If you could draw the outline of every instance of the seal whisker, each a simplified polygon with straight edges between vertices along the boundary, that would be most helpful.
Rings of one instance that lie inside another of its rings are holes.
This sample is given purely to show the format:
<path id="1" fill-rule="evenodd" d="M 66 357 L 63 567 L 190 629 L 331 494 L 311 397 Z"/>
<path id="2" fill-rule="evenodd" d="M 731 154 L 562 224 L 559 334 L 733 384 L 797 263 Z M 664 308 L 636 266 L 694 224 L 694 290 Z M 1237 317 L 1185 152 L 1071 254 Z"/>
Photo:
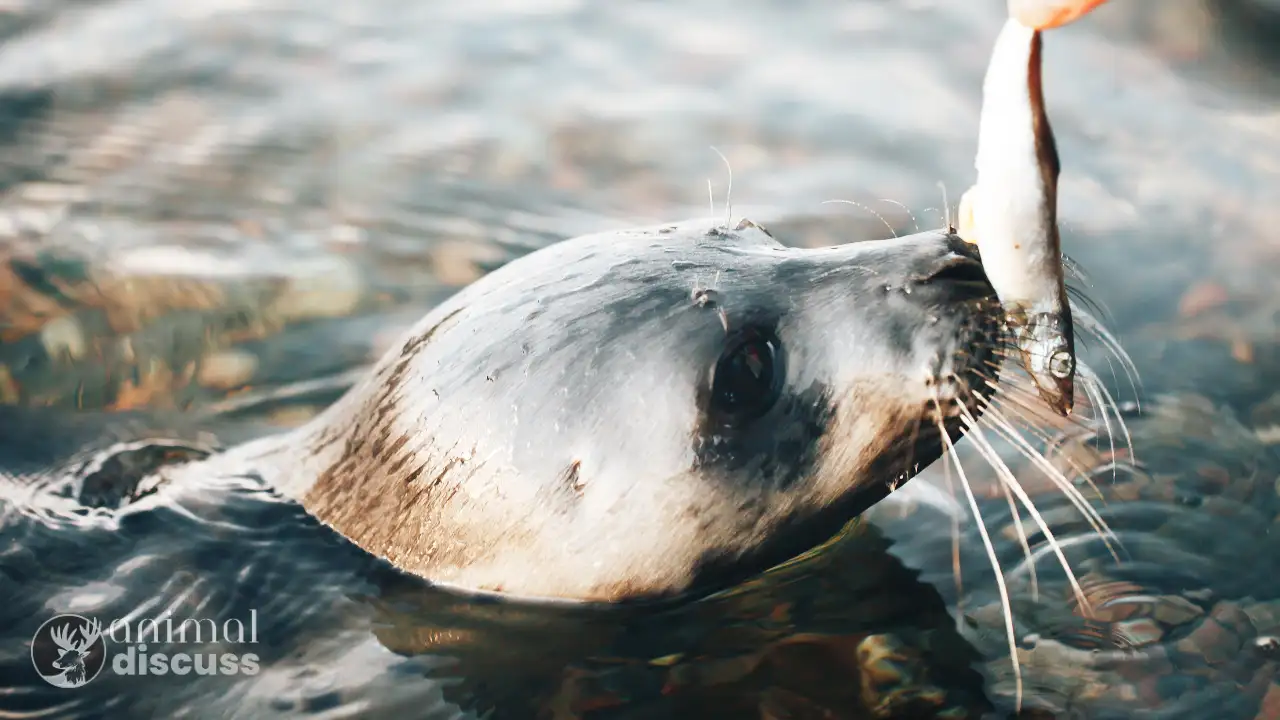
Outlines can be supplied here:
<path id="1" fill-rule="evenodd" d="M 1103 348 L 1103 358 L 1106 362 L 1113 381 L 1118 386 L 1119 380 L 1115 370 L 1115 364 L 1112 359 L 1107 348 L 1104 343 Z M 1085 339 L 1089 337 L 1088 333 L 1082 336 L 1082 345 L 1087 347 L 1089 344 Z M 1115 410 L 1117 417 L 1121 416 L 1117 407 Z M 1136 397 L 1136 390 L 1131 381 L 1131 388 L 1134 389 Z M 1090 403 L 1092 404 L 1095 398 L 1090 397 Z M 1091 368 L 1086 368 L 1086 373 L 1087 371 Z"/>
<path id="2" fill-rule="evenodd" d="M 1075 303 L 1071 303 L 1071 309 L 1073 321 L 1077 321 L 1083 332 L 1093 337 L 1099 341 L 1105 350 L 1121 363 L 1135 397 L 1135 402 L 1141 411 L 1141 389 L 1142 385 L 1140 373 L 1131 358 L 1114 335 L 1108 329 L 1086 310 Z"/>
<path id="3" fill-rule="evenodd" d="M 1025 560 L 1029 563 L 1031 559 L 1031 548 L 1023 524 L 1021 514 L 1010 490 L 1006 483 L 1000 482 L 1000 489 L 1009 507 L 1016 534 L 1023 552 Z M 993 451 L 989 453 L 983 450 L 985 439 L 980 442 L 975 438 L 974 444 L 980 454 L 994 467 L 998 465 L 1004 466 L 1003 461 Z M 1038 602 L 1039 596 L 1038 574 L 1034 566 L 1030 566 L 1030 586 L 1033 600 Z"/>
<path id="4" fill-rule="evenodd" d="M 1108 418 L 1108 414 L 1113 414 L 1124 438 L 1124 446 L 1129 459 L 1136 462 L 1136 456 L 1131 436 L 1126 423 L 1118 405 L 1090 367 L 1082 363 L 1079 369 L 1079 377 L 1083 380 L 1081 384 L 1092 403 L 1097 403 L 1107 430 L 1111 456 L 1113 459 L 1116 453 L 1114 438 Z"/>
<path id="5" fill-rule="evenodd" d="M 1034 435 L 1036 439 L 1049 444 L 1053 440 L 1048 432 L 1039 428 L 1025 414 L 1043 406 L 1042 401 L 1034 387 L 1029 385 L 1029 380 L 1023 376 L 1005 374 L 999 380 L 984 378 L 985 385 L 994 393 L 993 399 L 1012 411 L 1023 421 L 1021 429 Z M 1055 422 L 1064 423 L 1069 426 L 1085 432 L 1095 432 L 1096 422 L 1089 421 L 1080 415 L 1074 414 L 1065 418 L 1055 418 Z"/>
<path id="6" fill-rule="evenodd" d="M 902 208 L 908 215 L 912 222 L 914 231 L 916 232 L 920 232 L 920 228 L 916 218 L 909 208 L 904 203 L 887 198 L 882 198 L 878 201 L 894 204 Z"/>
<path id="7" fill-rule="evenodd" d="M 1085 428 L 1074 428 L 1081 431 L 1072 433 L 1072 429 L 1063 429 L 1047 440 L 1042 452 L 1047 458 L 1052 456 L 1056 453 L 1061 453 L 1064 459 L 1069 458 L 1063 449 L 1067 442 L 1072 441 L 1083 443 L 1097 440 L 1098 432 L 1096 426 Z M 1071 468 L 1080 473 L 1086 475 L 1090 473 L 1090 467 L 1071 462 Z M 1099 499 L 1105 503 L 1105 498 L 1099 494 Z"/>
<path id="8" fill-rule="evenodd" d="M 1037 429 L 1028 417 L 1024 414 L 1026 406 L 1020 404 L 1015 398 L 1012 402 L 1006 397 L 993 396 L 990 400 L 992 408 L 1005 411 L 1006 415 L 1004 419 L 1010 427 L 1010 431 L 1023 435 L 1029 432 L 1044 444 L 1044 448 L 1039 451 L 1047 460 L 1070 437 L 1086 437 L 1092 439 L 1096 438 L 1096 429 L 1090 426 L 1074 425 L 1078 433 L 1074 433 L 1070 430 L 1064 430 L 1052 437 Z M 1091 474 L 1091 468 L 1065 453 L 1060 453 L 1059 457 L 1066 463 L 1068 469 L 1088 481 Z M 1105 504 L 1105 498 L 1095 484 L 1089 482 L 1090 487 L 1098 498 Z"/>
<path id="9" fill-rule="evenodd" d="M 1025 556 L 1029 562 L 1032 555 L 1025 531 L 1021 526 L 1021 518 L 1009 492 L 1014 493 L 1032 516 L 1059 561 L 1077 600 L 1084 609 L 1089 609 L 1088 601 L 1061 547 L 1057 539 L 1032 500 L 1005 463 L 979 427 L 978 420 L 962 406 L 960 411 L 969 430 L 968 437 L 975 447 L 996 473 L 1009 504 L 1016 531 Z M 1034 566 L 1029 566 L 1032 583 L 1032 599 L 1039 600 L 1039 585 Z"/>
<path id="10" fill-rule="evenodd" d="M 1109 322 L 1114 322 L 1114 317 L 1105 304 L 1089 295 L 1085 290 L 1072 284 L 1066 284 L 1065 288 L 1070 299 L 1077 301 L 1079 304 L 1096 312 Z"/>
<path id="11" fill-rule="evenodd" d="M 988 383 L 992 391 L 999 391 L 992 398 L 992 402 L 1008 411 L 1013 418 L 1019 421 L 1018 428 L 1019 432 L 1029 434 L 1039 441 L 1048 444 L 1053 440 L 1049 433 L 1036 425 L 1034 413 L 1040 408 L 1040 398 L 1033 391 L 1022 388 L 1004 388 L 1004 379 L 998 383 Z M 1082 428 L 1081 421 L 1077 419 L 1072 424 Z"/>
<path id="12" fill-rule="evenodd" d="M 725 228 L 732 227 L 732 199 L 733 173 L 731 165 L 728 159 L 719 149 L 714 146 L 710 146 L 713 151 L 721 158 L 727 168 L 728 176 L 728 183 L 726 195 L 726 208 L 727 214 Z M 714 205 L 711 212 L 714 216 Z"/>
<path id="13" fill-rule="evenodd" d="M 1038 438 L 1046 443 L 1045 451 L 1037 451 L 1022 439 L 1023 429 L 1033 429 L 1028 420 L 1022 416 L 1022 407 L 1016 404 L 1011 405 L 1007 404 L 1008 398 L 994 396 L 988 399 L 987 410 L 992 413 L 992 419 L 999 422 L 1004 427 L 996 428 L 1004 437 L 1008 437 L 1026 457 L 1028 452 L 1034 452 L 1047 462 L 1052 448 L 1057 446 L 1063 441 L 1056 438 L 1049 438 L 1036 431 Z M 1064 454 L 1063 457 L 1069 468 L 1086 482 L 1097 496 L 1105 503 L 1105 499 L 1099 488 L 1092 481 L 1090 468 L 1083 465 Z M 1095 429 L 1086 427 L 1084 432 L 1096 436 Z M 1020 427 L 1012 421 L 1021 420 Z M 1063 472 L 1062 479 L 1067 483 L 1067 478 Z M 1081 494 L 1081 502 L 1086 501 Z M 1069 487 L 1075 488 L 1068 482 Z"/>
<path id="14" fill-rule="evenodd" d="M 1029 413 L 1040 407 L 1042 401 L 1035 387 L 1026 376 L 1006 373 L 996 376 L 1003 368 L 993 360 L 985 363 L 993 370 L 990 375 L 978 370 L 973 371 L 993 393 L 990 398 L 995 407 L 1004 409 L 1008 414 L 1008 420 L 1017 420 L 1016 431 L 1020 434 L 1029 433 L 1046 445 L 1043 454 L 1047 457 L 1068 438 L 1097 437 L 1098 431 L 1096 418 L 1086 422 L 1079 412 L 1065 418 L 1057 417 L 1055 423 L 1068 425 L 1052 435 L 1038 427 Z M 1069 456 L 1063 455 L 1070 469 L 1082 475 L 1088 475 L 1090 469 Z M 1097 412 L 1091 401 L 1086 405 L 1091 413 Z M 1104 501 L 1102 494 L 1097 492 L 1099 499 Z"/>
<path id="15" fill-rule="evenodd" d="M 1067 275 L 1083 284 L 1084 287 L 1078 287 L 1073 284 L 1067 284 L 1066 289 L 1069 295 L 1079 302 L 1079 304 L 1095 312 L 1101 318 L 1103 326 L 1115 322 L 1115 317 L 1105 302 L 1090 295 L 1088 291 L 1092 290 L 1094 286 L 1084 268 L 1073 259 L 1064 254 L 1062 259 Z"/>
<path id="16" fill-rule="evenodd" d="M 1084 391 L 1091 406 L 1095 407 L 1099 418 L 1106 432 L 1110 455 L 1115 457 L 1115 437 L 1111 425 L 1109 407 L 1100 393 L 1100 384 L 1091 370 L 1086 364 L 1080 363 L 1077 376 L 1081 379 L 1080 386 Z M 1117 409 L 1116 415 L 1123 424 L 1123 420 Z"/>
<path id="17" fill-rule="evenodd" d="M 1023 376 L 1007 374 L 999 379 L 985 375 L 979 371 L 975 371 L 987 387 L 999 393 L 993 396 L 993 401 L 1000 402 L 1022 421 L 1020 430 L 1034 435 L 1036 439 L 1047 444 L 1053 441 L 1051 436 L 1024 416 L 1024 412 L 1041 405 L 1042 401 L 1033 386 L 1029 386 L 1029 380 Z M 1094 426 L 1087 423 L 1075 414 L 1066 418 L 1056 419 L 1083 431 L 1090 432 L 1094 431 Z M 1085 468 L 1075 467 L 1079 472 L 1084 472 Z"/>
<path id="18" fill-rule="evenodd" d="M 905 466 L 910 477 L 915 474 L 916 466 L 915 450 L 919 442 L 922 421 L 921 417 L 917 417 L 912 425 L 910 436 L 907 443 L 908 454 Z M 896 478 L 891 481 L 895 484 L 895 489 L 899 481 Z"/>
<path id="19" fill-rule="evenodd" d="M 1087 287 L 1093 287 L 1088 275 L 1083 266 L 1065 254 L 1061 255 L 1066 274 L 1079 280 L 1084 283 Z"/>
<path id="20" fill-rule="evenodd" d="M 1011 603 L 1004 575 L 996 552 L 972 489 L 965 473 L 957 451 L 939 414 L 934 417 L 939 430 L 946 454 L 953 464 L 960 479 L 960 483 L 976 522 L 977 527 L 989 560 L 992 565 L 1002 608 L 1007 641 L 1015 682 L 1015 708 L 1020 713 L 1022 705 L 1023 682 L 1017 650 L 1016 631 L 1014 626 Z"/>
<path id="21" fill-rule="evenodd" d="M 941 190 L 942 196 L 942 211 L 945 231 L 951 234 L 955 234 L 956 228 L 952 218 L 947 190 L 944 182 L 939 180 L 937 184 Z"/>
<path id="22" fill-rule="evenodd" d="M 852 200 L 836 199 L 832 199 L 821 202 L 821 204 L 829 204 L 838 203 L 851 205 L 867 211 L 879 219 L 889 230 L 893 237 L 897 238 L 898 236 L 891 224 L 882 216 L 878 212 L 867 206 Z"/>
<path id="23" fill-rule="evenodd" d="M 1091 614 L 1092 610 L 1084 593 L 1059 543 L 1033 501 L 987 439 L 977 421 L 966 409 L 962 408 L 962 415 L 970 431 L 968 435 L 975 447 L 995 470 L 1002 486 L 1013 493 L 1026 508 L 1044 535 L 1048 544 L 1057 556 L 1072 589 L 1082 607 Z M 1022 537 L 1027 559 L 1032 555 L 1026 542 L 1024 531 L 1018 527 L 1018 534 Z M 1032 571 L 1033 598 L 1038 598 L 1038 586 L 1035 580 L 1034 567 Z M 1014 521 L 1021 522 L 1015 513 Z"/>
<path id="24" fill-rule="evenodd" d="M 984 385 L 995 393 L 993 398 L 1011 403 L 1017 408 L 1016 413 L 1019 419 L 1025 420 L 1023 429 L 1035 436 L 1039 440 L 1048 442 L 1049 435 L 1024 418 L 1022 409 L 1031 407 L 1040 400 L 1033 387 L 1027 387 L 1025 377 L 1007 374 L 1002 377 L 996 377 L 994 372 L 999 366 L 992 362 L 993 374 L 989 376 L 978 371 L 974 371 L 983 381 Z"/>
<path id="25" fill-rule="evenodd" d="M 953 576 L 956 588 L 957 612 L 961 610 L 964 598 L 960 549 L 960 522 L 958 513 L 951 513 L 952 531 L 951 535 Z M 951 464 L 943 462 L 943 469 L 944 482 L 948 492 L 952 498 L 956 498 L 956 490 L 951 475 Z"/>
<path id="26" fill-rule="evenodd" d="M 1088 502 L 1081 492 L 1068 480 L 1064 474 L 1024 439 L 998 409 L 988 402 L 984 410 L 983 419 L 990 418 L 993 422 L 992 429 L 1014 445 L 1036 466 L 1047 475 L 1050 479 L 1077 509 L 1103 541 L 1117 562 L 1121 560 L 1111 541 L 1121 544 L 1119 539 L 1100 515 Z M 1092 485 L 1092 481 L 1086 477 L 1086 481 Z"/>

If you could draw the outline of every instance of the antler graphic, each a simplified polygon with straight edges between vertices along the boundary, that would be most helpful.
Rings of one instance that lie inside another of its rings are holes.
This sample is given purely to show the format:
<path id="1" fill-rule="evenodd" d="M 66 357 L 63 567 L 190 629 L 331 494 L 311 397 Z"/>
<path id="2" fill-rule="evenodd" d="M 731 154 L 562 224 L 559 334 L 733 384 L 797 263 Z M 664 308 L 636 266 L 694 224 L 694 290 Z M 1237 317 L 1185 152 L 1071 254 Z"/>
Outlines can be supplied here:
<path id="1" fill-rule="evenodd" d="M 51 633 L 51 638 L 56 646 L 64 652 L 82 653 L 94 644 L 101 634 L 101 627 L 99 621 L 95 618 L 89 622 L 88 626 L 81 626 L 78 631 L 83 639 L 82 643 L 73 642 L 72 637 L 73 633 L 70 625 L 65 625 L 61 628 L 55 628 Z"/>
<path id="2" fill-rule="evenodd" d="M 92 618 L 88 625 L 80 627 L 80 635 L 84 638 L 84 642 L 78 647 L 82 651 L 87 651 L 97 641 L 101 634 L 102 629 L 98 618 Z"/>
<path id="3" fill-rule="evenodd" d="M 70 625 L 66 625 L 62 627 L 53 629 L 51 634 L 51 638 L 56 646 L 61 650 L 65 652 L 79 652 L 71 640 L 72 630 Z"/>

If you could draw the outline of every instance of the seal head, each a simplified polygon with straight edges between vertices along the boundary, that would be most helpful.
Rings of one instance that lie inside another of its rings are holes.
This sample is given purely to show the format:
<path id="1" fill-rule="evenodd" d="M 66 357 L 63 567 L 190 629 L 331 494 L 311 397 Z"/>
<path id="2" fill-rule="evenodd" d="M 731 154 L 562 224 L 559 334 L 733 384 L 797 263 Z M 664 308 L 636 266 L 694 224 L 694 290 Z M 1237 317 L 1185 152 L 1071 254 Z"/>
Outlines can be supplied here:
<path id="1" fill-rule="evenodd" d="M 958 436 L 955 402 L 974 403 L 966 389 L 994 375 L 999 305 L 971 246 L 943 232 L 817 249 L 786 248 L 748 220 L 731 229 L 705 221 L 588 236 L 553 245 L 493 271 L 434 310 L 379 362 L 371 376 L 273 452 L 259 453 L 253 464 L 315 516 L 366 550 L 405 570 L 446 586 L 531 597 L 613 602 L 667 597 L 726 586 L 817 545 L 940 454 L 936 400 Z"/>

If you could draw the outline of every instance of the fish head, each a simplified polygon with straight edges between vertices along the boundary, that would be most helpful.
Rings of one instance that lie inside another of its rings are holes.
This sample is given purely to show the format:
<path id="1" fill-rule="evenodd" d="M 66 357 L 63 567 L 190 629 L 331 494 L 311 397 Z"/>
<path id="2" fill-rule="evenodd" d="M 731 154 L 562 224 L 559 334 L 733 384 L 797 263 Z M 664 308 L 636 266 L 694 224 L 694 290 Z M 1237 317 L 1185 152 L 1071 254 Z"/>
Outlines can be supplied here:
<path id="1" fill-rule="evenodd" d="M 1073 408 L 1076 367 L 1072 321 L 1070 312 L 1050 311 L 1029 313 L 1013 318 L 1018 347 L 1022 356 L 1024 367 L 1034 383 L 1041 398 L 1063 417 L 1068 416 Z"/>

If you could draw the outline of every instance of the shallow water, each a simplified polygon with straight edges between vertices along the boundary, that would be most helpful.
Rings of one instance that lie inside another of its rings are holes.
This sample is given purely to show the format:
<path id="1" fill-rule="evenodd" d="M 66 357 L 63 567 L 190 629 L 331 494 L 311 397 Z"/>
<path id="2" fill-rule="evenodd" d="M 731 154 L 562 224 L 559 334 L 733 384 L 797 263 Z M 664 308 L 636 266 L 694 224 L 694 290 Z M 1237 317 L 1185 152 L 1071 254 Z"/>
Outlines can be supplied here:
<path id="1" fill-rule="evenodd" d="M 1002 3 L 502 2 L 409 5 L 389 2 L 16 1 L 0 8 L 0 402 L 0 470 L 9 474 L 2 496 L 0 711 L 57 717 L 384 715 L 531 717 L 863 717 L 902 701 L 927 718 L 950 706 L 1008 713 L 1013 693 L 992 576 L 972 523 L 961 526 L 962 587 L 953 580 L 950 523 L 937 509 L 887 506 L 831 551 L 728 597 L 659 612 L 596 612 L 472 602 L 420 587 L 347 545 L 256 481 L 190 489 L 181 502 L 116 517 L 111 511 L 129 470 L 86 471 L 82 455 L 113 441 L 181 437 L 199 452 L 295 425 L 332 400 L 425 309 L 501 262 L 570 235 L 723 211 L 729 176 L 713 145 L 731 161 L 733 213 L 764 222 L 786 243 L 821 246 L 942 225 L 942 182 L 954 202 L 971 178 L 981 80 Z M 1028 702 L 1057 717 L 1275 717 L 1280 703 L 1274 658 L 1258 638 L 1280 633 L 1276 537 L 1280 359 L 1276 274 L 1280 266 L 1280 122 L 1274 3 L 1119 0 L 1046 41 L 1046 88 L 1064 167 L 1060 205 L 1066 251 L 1089 273 L 1089 289 L 1141 370 L 1144 411 L 1128 418 L 1143 473 L 1101 474 L 1106 516 L 1130 552 L 1121 568 L 1047 492 L 1039 500 L 1103 610 L 1087 621 L 1073 607 L 1052 557 L 1041 561 L 1036 600 L 1027 573 L 1011 573 Z M 48 687 L 30 669 L 30 635 L 55 612 L 148 619 L 169 608 L 176 617 L 258 619 L 261 673 L 220 677 L 103 675 L 77 691 Z M 998 495 L 983 507 L 1008 572 L 1023 556 Z M 1094 348 L 1087 356 L 1122 401 L 1136 399 L 1130 386 Z M 978 481 L 992 475 L 971 452 L 964 462 Z M 1106 449 L 1080 449 L 1087 464 L 1106 465 Z M 821 201 L 849 198 L 876 211 Z M 917 483 L 943 481 L 938 465 Z"/>

